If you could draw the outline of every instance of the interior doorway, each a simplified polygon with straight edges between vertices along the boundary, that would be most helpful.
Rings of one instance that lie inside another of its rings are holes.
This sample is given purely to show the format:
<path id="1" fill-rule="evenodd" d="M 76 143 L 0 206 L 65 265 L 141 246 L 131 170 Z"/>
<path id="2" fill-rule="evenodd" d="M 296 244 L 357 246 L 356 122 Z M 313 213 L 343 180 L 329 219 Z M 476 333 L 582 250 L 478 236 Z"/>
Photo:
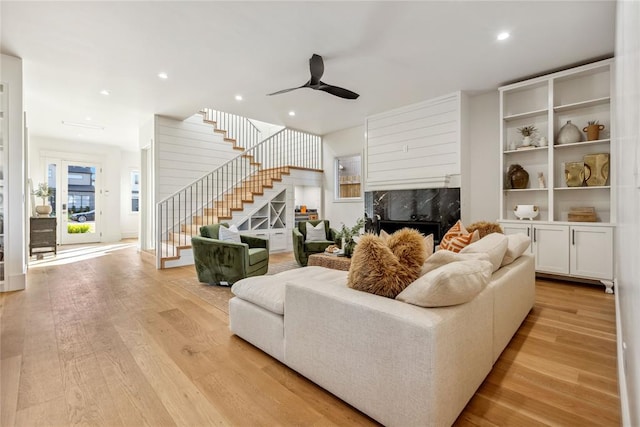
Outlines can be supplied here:
<path id="1" fill-rule="evenodd" d="M 47 161 L 47 175 L 48 185 L 54 189 L 49 200 L 53 210 L 52 214 L 57 218 L 59 244 L 93 243 L 101 241 L 101 208 L 100 204 L 101 196 L 101 168 L 99 163 L 76 161 Z"/>

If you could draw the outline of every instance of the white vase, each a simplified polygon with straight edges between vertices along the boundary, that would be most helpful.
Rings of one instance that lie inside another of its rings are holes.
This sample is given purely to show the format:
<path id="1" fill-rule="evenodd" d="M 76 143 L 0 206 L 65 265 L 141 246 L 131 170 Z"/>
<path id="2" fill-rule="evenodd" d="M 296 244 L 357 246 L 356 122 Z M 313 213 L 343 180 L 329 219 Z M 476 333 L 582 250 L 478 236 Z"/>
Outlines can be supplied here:
<path id="1" fill-rule="evenodd" d="M 531 144 L 531 137 L 529 136 L 524 136 L 522 142 L 522 146 L 530 146 Z"/>
<path id="2" fill-rule="evenodd" d="M 52 207 L 48 205 L 38 205 L 36 206 L 35 207 L 36 213 L 40 216 L 48 216 L 50 215 L 52 211 Z"/>

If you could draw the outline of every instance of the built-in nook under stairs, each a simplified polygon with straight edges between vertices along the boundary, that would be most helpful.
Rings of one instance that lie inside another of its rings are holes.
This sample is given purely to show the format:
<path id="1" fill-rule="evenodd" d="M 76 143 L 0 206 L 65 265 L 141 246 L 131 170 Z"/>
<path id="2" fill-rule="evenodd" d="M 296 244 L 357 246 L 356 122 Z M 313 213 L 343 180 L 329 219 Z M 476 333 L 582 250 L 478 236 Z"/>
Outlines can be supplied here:
<path id="1" fill-rule="evenodd" d="M 255 203 L 267 204 L 273 196 L 280 193 L 278 187 L 284 178 L 296 170 L 322 172 L 321 138 L 315 135 L 286 128 L 262 140 L 261 134 L 247 118 L 207 109 L 202 111 L 204 122 L 212 125 L 215 133 L 223 133 L 224 140 L 232 144 L 235 150 L 242 151 L 237 156 L 157 204 L 157 222 L 156 251 L 158 268 L 164 268 L 192 264 L 191 237 L 198 235 L 200 226 L 220 222 L 246 224 Z"/>

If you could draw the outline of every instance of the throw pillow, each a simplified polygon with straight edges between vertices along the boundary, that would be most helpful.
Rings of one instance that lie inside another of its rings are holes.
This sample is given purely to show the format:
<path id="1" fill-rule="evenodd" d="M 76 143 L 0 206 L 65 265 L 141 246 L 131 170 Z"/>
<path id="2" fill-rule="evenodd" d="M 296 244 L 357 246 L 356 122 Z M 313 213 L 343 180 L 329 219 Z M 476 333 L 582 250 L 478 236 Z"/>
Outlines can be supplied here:
<path id="1" fill-rule="evenodd" d="M 497 233 L 491 233 L 475 242 L 468 245 L 461 250 L 459 254 L 470 253 L 487 253 L 493 266 L 492 272 L 497 271 L 501 265 L 505 254 L 507 250 L 508 240 L 505 235 Z"/>
<path id="2" fill-rule="evenodd" d="M 479 233 L 477 230 L 471 233 L 468 232 L 460 220 L 458 220 L 454 226 L 449 229 L 446 234 L 441 238 L 440 249 L 443 249 L 455 252 L 460 252 L 461 249 L 479 239 Z"/>
<path id="3" fill-rule="evenodd" d="M 314 227 L 311 223 L 307 222 L 306 225 L 306 237 L 305 241 L 309 242 L 312 241 L 327 241 L 326 237 L 325 228 L 324 222 L 320 222 Z"/>
<path id="4" fill-rule="evenodd" d="M 228 228 L 224 226 L 220 226 L 219 231 L 219 240 L 237 243 L 242 243 L 241 240 L 238 228 L 234 225 L 232 225 Z"/>
<path id="5" fill-rule="evenodd" d="M 439 307 L 457 305 L 470 301 L 484 289 L 490 280 L 492 266 L 489 261 L 475 260 L 468 260 L 448 264 L 430 272 L 416 280 L 404 289 L 396 298 L 401 301 L 424 307 Z"/>
<path id="6" fill-rule="evenodd" d="M 451 263 L 470 260 L 477 260 L 490 261 L 489 255 L 485 253 L 467 253 L 463 254 L 445 250 L 441 250 L 436 252 L 426 260 L 421 269 L 420 277 L 438 268 Z"/>
<path id="7" fill-rule="evenodd" d="M 466 227 L 468 232 L 472 232 L 478 229 L 480 240 L 487 235 L 493 233 L 498 233 L 503 234 L 503 230 L 501 226 L 497 223 L 484 221 L 479 221 L 473 223 Z"/>
<path id="8" fill-rule="evenodd" d="M 433 254 L 434 250 L 434 234 L 430 234 L 426 236 L 425 235 L 424 240 L 426 248 L 425 254 L 427 258 Z M 386 242 L 390 235 L 384 230 L 381 230 L 379 234 L 380 238 L 384 241 Z"/>
<path id="9" fill-rule="evenodd" d="M 516 233 L 505 236 L 507 237 L 507 249 L 501 264 L 503 266 L 510 264 L 523 254 L 526 251 L 530 244 L 530 237 L 524 234 L 520 233 Z"/>
<path id="10" fill-rule="evenodd" d="M 425 260 L 426 254 L 423 237 L 417 230 L 409 229 L 402 229 L 390 236 L 385 243 L 380 237 L 371 234 L 367 234 L 361 237 L 353 255 L 348 276 L 348 286 L 355 289 L 391 298 L 395 298 L 407 285 L 415 280 L 419 275 L 421 267 Z"/>

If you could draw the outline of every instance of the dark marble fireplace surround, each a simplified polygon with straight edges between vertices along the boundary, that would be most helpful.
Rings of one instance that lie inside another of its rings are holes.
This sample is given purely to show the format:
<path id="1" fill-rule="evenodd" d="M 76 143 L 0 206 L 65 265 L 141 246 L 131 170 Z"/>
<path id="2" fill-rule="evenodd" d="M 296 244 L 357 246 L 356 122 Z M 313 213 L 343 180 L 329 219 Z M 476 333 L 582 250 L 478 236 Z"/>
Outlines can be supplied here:
<path id="1" fill-rule="evenodd" d="M 378 232 L 382 229 L 390 233 L 406 226 L 418 229 L 424 234 L 434 233 L 434 239 L 437 244 L 444 233 L 460 219 L 460 188 L 436 188 L 434 189 L 394 190 L 365 192 L 365 212 L 370 221 L 369 226 L 371 231 Z"/>

